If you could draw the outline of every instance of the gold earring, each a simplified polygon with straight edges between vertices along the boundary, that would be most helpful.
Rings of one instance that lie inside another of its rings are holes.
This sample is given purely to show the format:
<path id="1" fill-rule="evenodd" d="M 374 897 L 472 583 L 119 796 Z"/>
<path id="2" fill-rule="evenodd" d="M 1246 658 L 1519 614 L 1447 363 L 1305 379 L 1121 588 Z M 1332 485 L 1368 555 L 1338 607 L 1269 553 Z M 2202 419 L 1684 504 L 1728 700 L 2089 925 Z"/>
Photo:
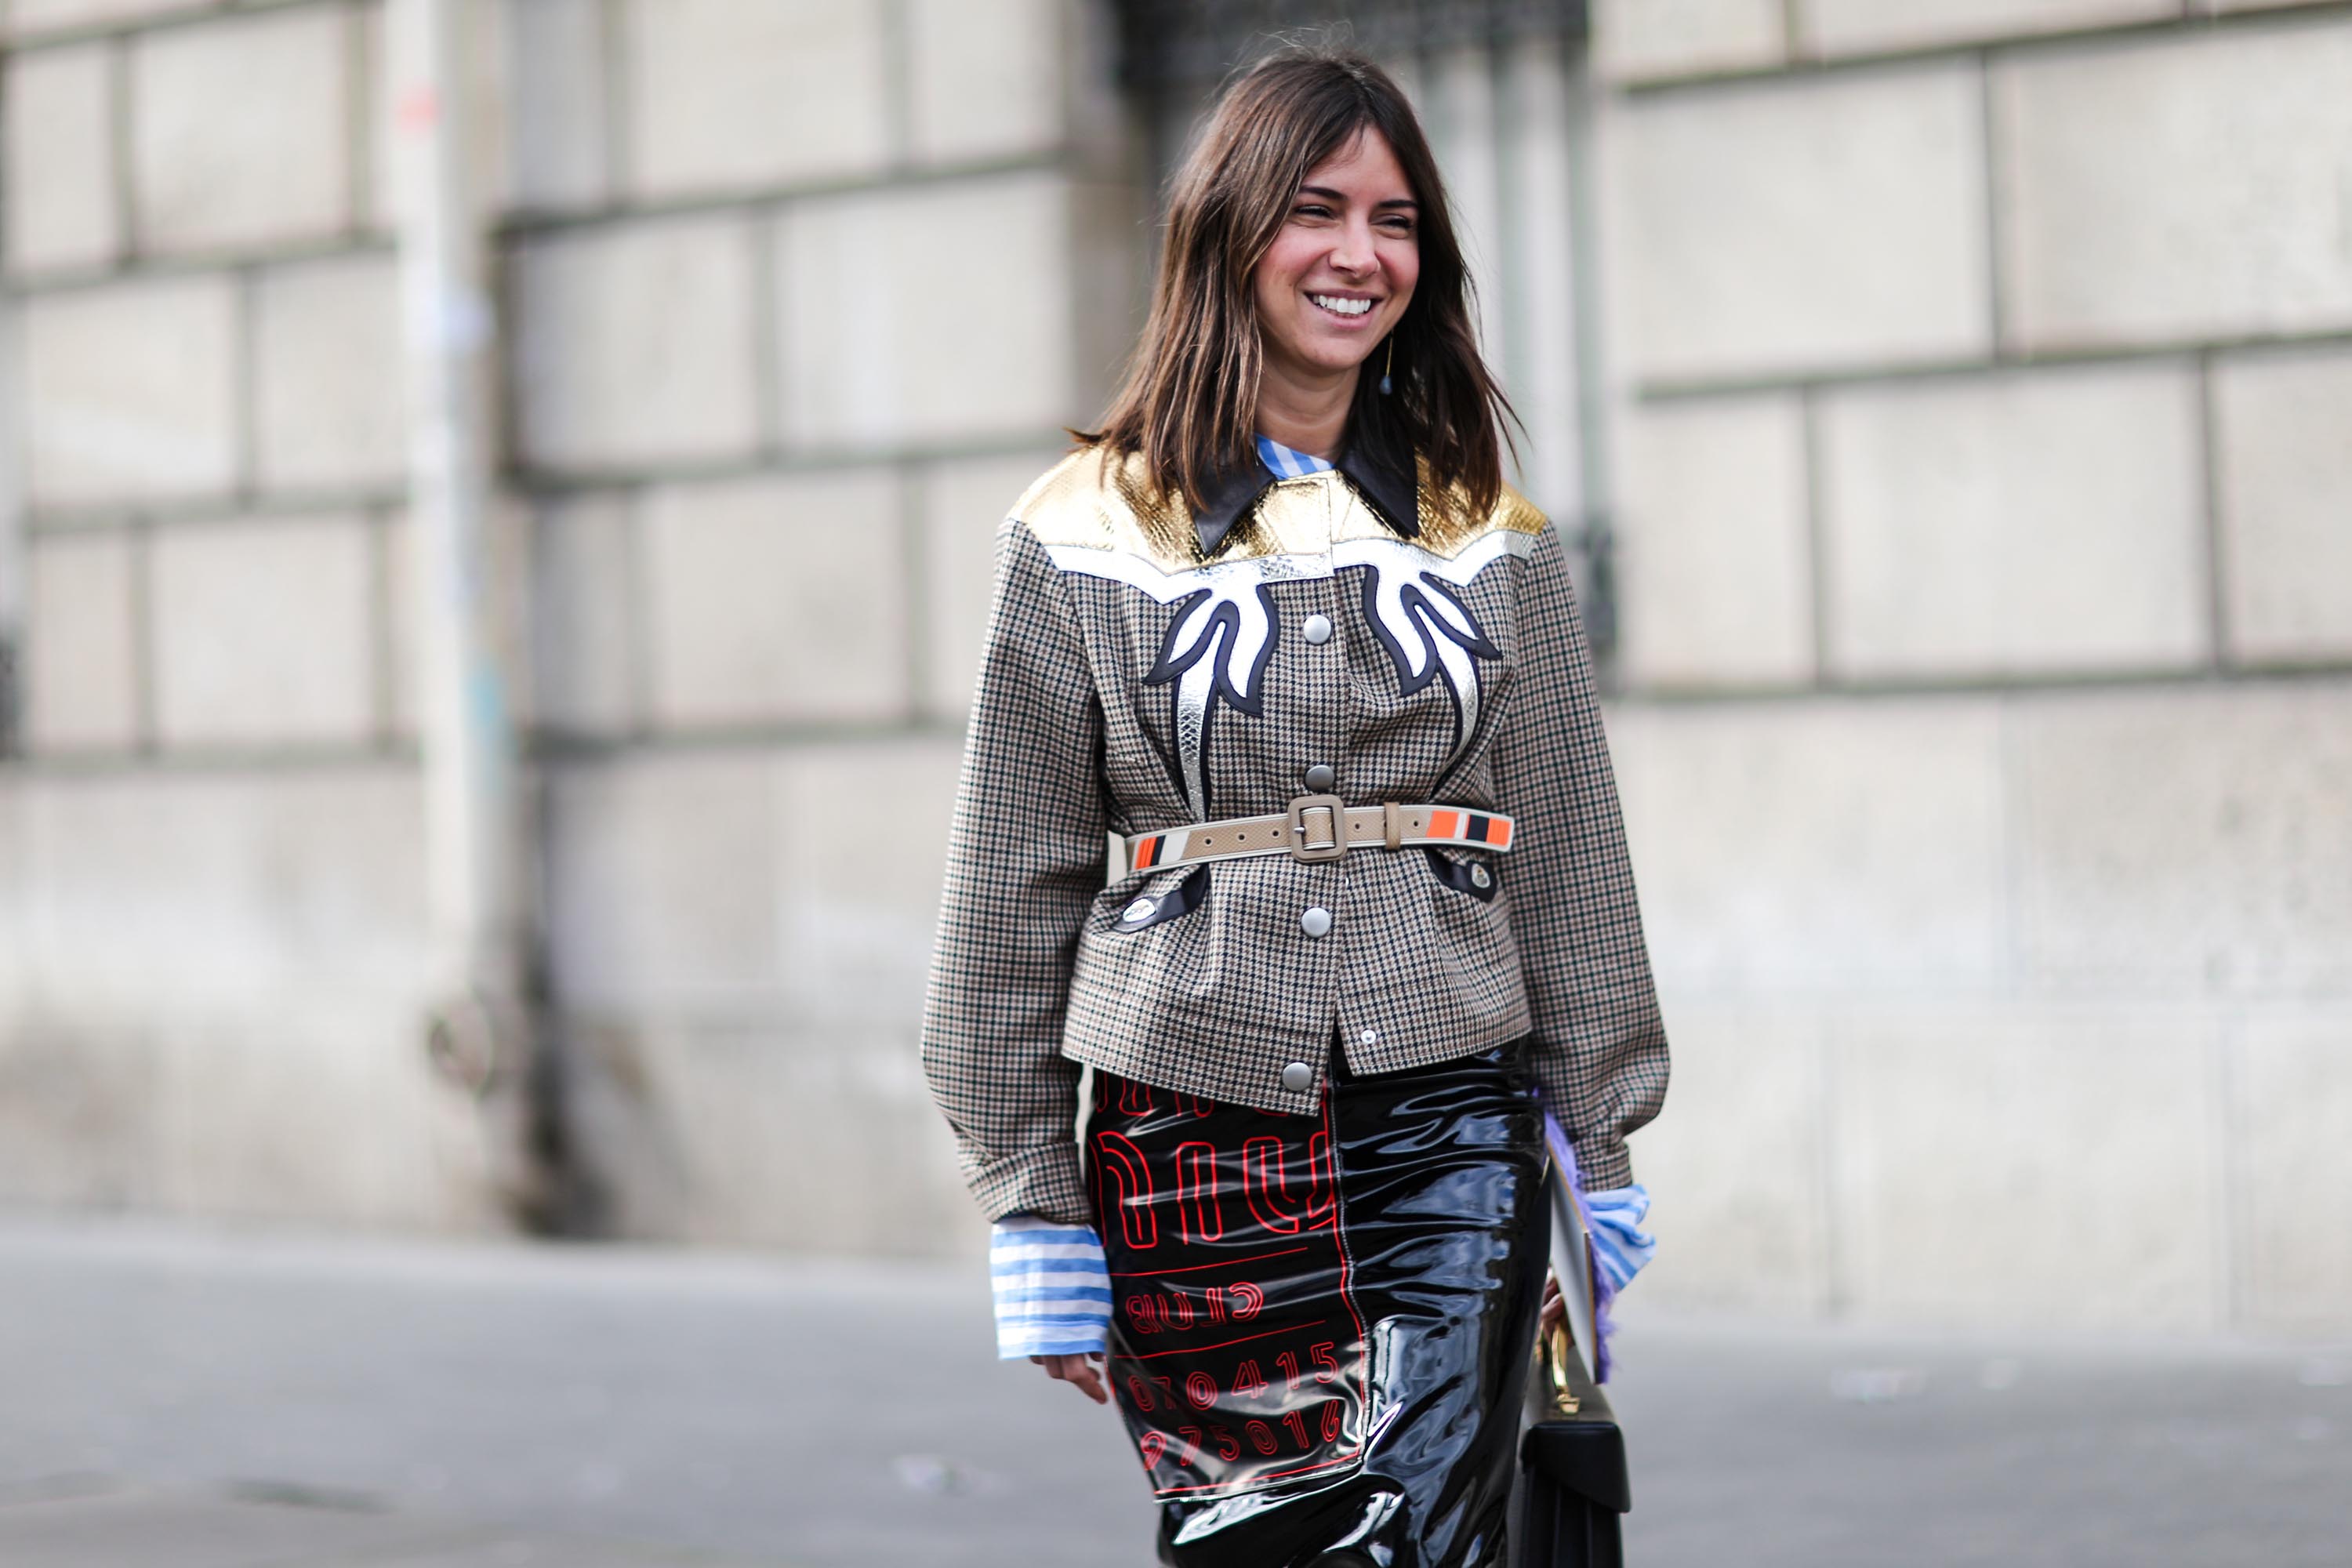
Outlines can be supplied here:
<path id="1" fill-rule="evenodd" d="M 1383 373 L 1379 383 L 1378 391 L 1384 395 L 1392 394 L 1392 376 L 1394 341 L 1392 332 L 1387 342 L 1387 349 Z"/>

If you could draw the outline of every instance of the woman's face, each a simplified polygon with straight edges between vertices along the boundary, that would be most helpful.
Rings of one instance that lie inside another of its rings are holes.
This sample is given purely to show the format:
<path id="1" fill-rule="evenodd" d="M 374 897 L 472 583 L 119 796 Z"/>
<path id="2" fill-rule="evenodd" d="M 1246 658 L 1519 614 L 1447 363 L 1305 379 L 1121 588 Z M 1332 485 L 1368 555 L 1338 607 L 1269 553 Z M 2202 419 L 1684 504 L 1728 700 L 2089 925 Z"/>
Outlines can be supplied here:
<path id="1" fill-rule="evenodd" d="M 1360 366 L 1390 332 L 1409 304 L 1418 276 L 1418 207 L 1411 186 L 1386 138 L 1370 127 L 1307 174 L 1281 228 L 1253 273 L 1253 291 L 1270 367 L 1303 379 L 1319 379 Z"/>

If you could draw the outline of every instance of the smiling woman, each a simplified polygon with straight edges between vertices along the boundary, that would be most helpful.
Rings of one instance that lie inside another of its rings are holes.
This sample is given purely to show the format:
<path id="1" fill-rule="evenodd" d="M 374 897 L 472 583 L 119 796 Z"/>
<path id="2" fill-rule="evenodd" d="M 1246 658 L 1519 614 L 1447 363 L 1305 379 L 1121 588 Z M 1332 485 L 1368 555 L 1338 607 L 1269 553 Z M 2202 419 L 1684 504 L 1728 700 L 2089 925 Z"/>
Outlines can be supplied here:
<path id="1" fill-rule="evenodd" d="M 1001 1350 L 1118 1407 L 1161 1510 L 1160 1559 L 1180 1568 L 1490 1568 L 1503 1558 L 1519 1407 L 1550 1237 L 1544 1201 L 1547 1113 L 1591 1184 L 1602 1276 L 1622 1285 L 1648 1247 L 1624 1139 L 1660 1107 L 1667 1058 L 1585 646 L 1559 539 L 1500 473 L 1506 403 L 1475 347 L 1467 278 L 1433 159 L 1406 99 L 1376 66 L 1345 53 L 1293 50 L 1255 67 L 1230 89 L 1177 177 L 1151 319 L 1105 426 L 1029 489 L 998 534 L 998 584 L 960 791 L 923 1042 L 926 1071 L 988 1217 Z M 1082 1145 L 1073 1139 L 1081 1063 L 1095 1069 Z M 1106 887 L 1105 834 L 1121 845 Z"/>

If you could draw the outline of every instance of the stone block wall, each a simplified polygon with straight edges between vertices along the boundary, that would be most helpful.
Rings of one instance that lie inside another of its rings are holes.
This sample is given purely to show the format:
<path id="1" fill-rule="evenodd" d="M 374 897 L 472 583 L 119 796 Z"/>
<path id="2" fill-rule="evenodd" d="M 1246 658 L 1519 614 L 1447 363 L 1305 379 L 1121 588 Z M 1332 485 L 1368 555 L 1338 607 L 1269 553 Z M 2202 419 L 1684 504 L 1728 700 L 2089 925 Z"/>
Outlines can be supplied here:
<path id="1" fill-rule="evenodd" d="M 971 1250 L 984 1237 L 920 1079 L 914 1047 L 954 773 L 992 575 L 995 522 L 1100 402 L 1132 326 L 1141 268 L 1140 201 L 1097 7 L 1069 0 L 901 0 L 740 5 L 730 0 L 630 0 L 593 26 L 559 0 L 521 0 L 506 89 L 515 109 L 506 290 L 516 485 L 532 500 L 537 711 L 546 753 L 549 954 L 572 1055 L 575 1123 L 619 1233 L 876 1251 Z"/>
<path id="2" fill-rule="evenodd" d="M 1625 0 L 1598 8 L 1609 341 L 1617 430 L 1622 691 L 1612 724 L 1678 1062 L 1667 1115 L 1634 1146 L 1667 1247 L 1639 1295 L 1814 1311 L 2197 1329 L 2327 1330 L 2352 1310 L 2352 258 L 2339 219 L 2352 161 L 2352 5 L 2186 5 L 2175 0 Z"/>
<path id="3" fill-rule="evenodd" d="M 394 704 L 401 612 L 391 585 L 405 456 L 394 268 L 370 123 L 378 59 L 374 5 L 339 0 L 258 7 L 100 0 L 26 0 L 0 18 L 5 148 L 5 277 L 11 350 L 10 514 L 19 524 L 22 753 L 0 767 L 0 1199 L 461 1226 L 492 1220 L 473 1105 L 428 1072 L 415 1026 L 425 903 L 413 739 Z"/>
<path id="4" fill-rule="evenodd" d="M 1134 314 L 1140 209 L 1095 8 L 1077 0 L 497 0 L 476 10 L 480 176 L 496 222 L 506 458 L 499 528 L 513 579 L 519 693 L 542 837 L 549 954 L 583 1159 L 614 1232 L 912 1252 L 971 1245 L 979 1230 L 916 1072 L 912 1037 L 997 519 L 1100 398 Z M 428 1073 L 415 1026 L 425 935 L 404 503 L 406 440 L 380 0 L 23 0 L 5 10 L 5 282 L 16 354 L 25 734 L 0 785 L 0 1196 L 461 1226 L 494 1225 L 472 1105 Z"/>

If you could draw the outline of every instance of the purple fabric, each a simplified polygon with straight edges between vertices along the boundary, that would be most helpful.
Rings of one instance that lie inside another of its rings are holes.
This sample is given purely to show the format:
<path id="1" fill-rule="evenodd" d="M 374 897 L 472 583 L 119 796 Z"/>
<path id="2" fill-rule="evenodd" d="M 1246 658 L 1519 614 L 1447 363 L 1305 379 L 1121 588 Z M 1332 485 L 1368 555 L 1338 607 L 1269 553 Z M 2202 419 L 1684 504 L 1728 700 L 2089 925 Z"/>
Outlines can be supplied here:
<path id="1" fill-rule="evenodd" d="M 1609 1380 L 1613 1363 L 1610 1343 L 1615 1329 L 1609 1311 L 1616 1292 L 1593 1256 L 1590 1236 L 1594 1227 L 1571 1142 L 1548 1107 L 1544 1113 L 1548 1139 L 1554 1157 L 1566 1180 L 1584 1236 L 1586 1268 L 1593 1294 L 1595 1336 L 1599 1342 L 1592 1349 L 1594 1379 L 1604 1384 Z"/>

